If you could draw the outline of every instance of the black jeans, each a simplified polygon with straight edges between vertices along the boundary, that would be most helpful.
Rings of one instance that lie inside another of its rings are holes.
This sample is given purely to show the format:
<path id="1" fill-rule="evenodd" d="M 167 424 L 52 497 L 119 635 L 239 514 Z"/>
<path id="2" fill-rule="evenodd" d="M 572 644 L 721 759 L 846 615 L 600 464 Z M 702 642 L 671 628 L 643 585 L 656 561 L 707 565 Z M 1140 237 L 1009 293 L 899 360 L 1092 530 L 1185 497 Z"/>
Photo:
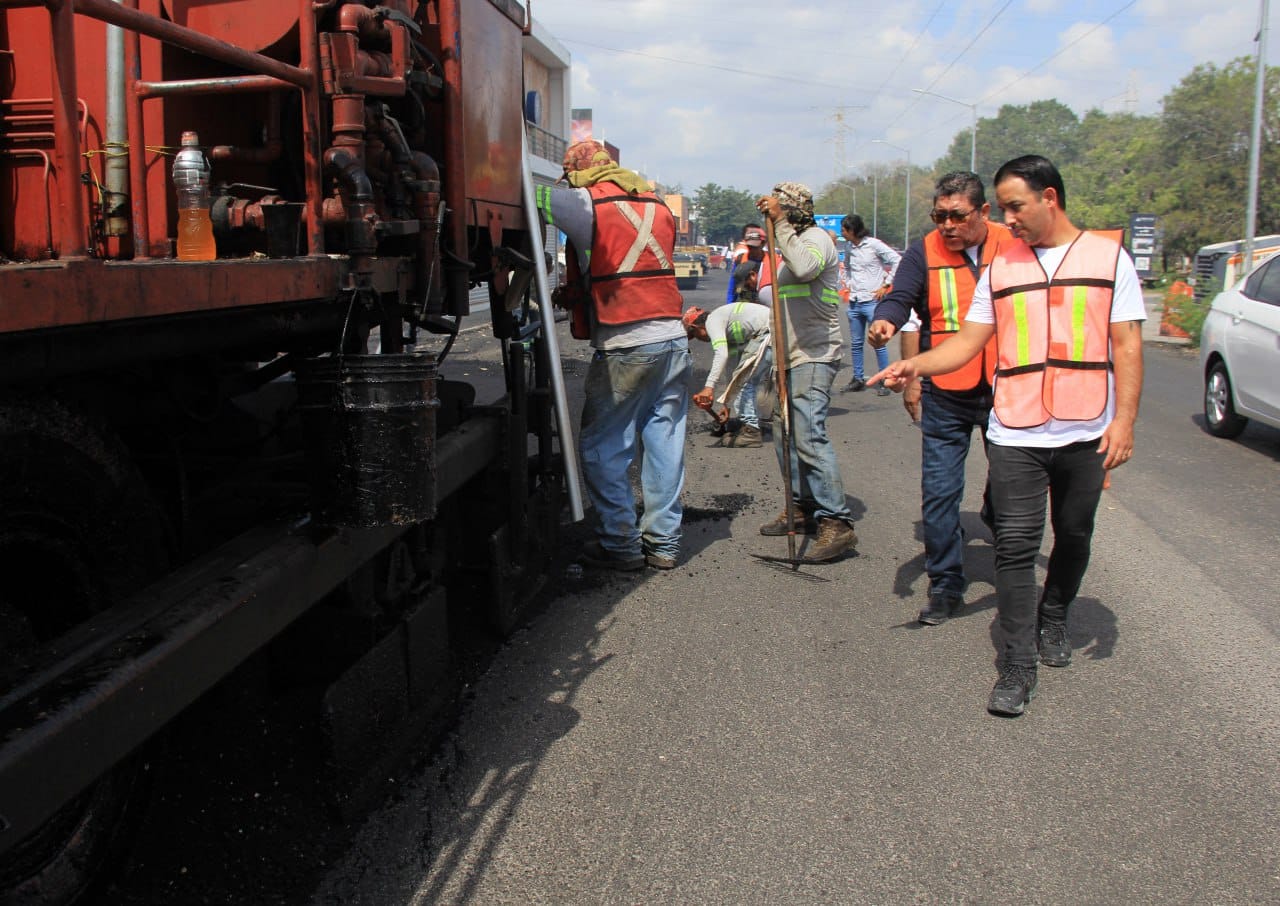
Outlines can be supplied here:
<path id="1" fill-rule="evenodd" d="M 1001 664 L 1034 666 L 1038 660 L 1037 641 L 1040 620 L 1065 621 L 1069 604 L 1074 600 L 1088 565 L 1095 516 L 1105 474 L 1102 465 L 1106 454 L 1097 453 L 1097 439 L 1057 448 L 1010 447 L 991 444 L 988 448 L 990 490 L 995 513 L 996 541 L 995 559 L 1000 659 Z M 1044 531 L 1046 498 L 1049 502 L 1054 538 L 1043 593 L 1037 601 L 1035 567 Z"/>

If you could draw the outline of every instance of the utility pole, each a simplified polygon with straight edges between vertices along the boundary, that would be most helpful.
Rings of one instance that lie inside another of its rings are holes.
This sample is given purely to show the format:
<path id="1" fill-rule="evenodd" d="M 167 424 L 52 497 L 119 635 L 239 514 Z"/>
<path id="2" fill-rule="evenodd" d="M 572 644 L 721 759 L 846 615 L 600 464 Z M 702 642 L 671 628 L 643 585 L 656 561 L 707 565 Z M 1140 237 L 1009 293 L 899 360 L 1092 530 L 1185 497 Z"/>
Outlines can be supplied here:
<path id="1" fill-rule="evenodd" d="M 1249 172 L 1243 262 L 1243 275 L 1250 274 L 1253 264 L 1253 252 L 1256 227 L 1257 201 L 1260 159 L 1260 140 L 1265 88 L 1265 49 L 1268 36 L 1269 0 L 1260 0 L 1260 22 L 1258 34 L 1257 66 L 1254 109 L 1251 135 Z"/>
<path id="2" fill-rule="evenodd" d="M 911 173 L 910 150 L 884 140 L 872 140 L 872 143 L 882 144 L 903 152 L 906 156 L 906 177 L 905 192 L 906 198 L 904 220 L 904 242 L 903 246 L 904 252 L 909 245 L 910 205 L 910 183 Z"/>

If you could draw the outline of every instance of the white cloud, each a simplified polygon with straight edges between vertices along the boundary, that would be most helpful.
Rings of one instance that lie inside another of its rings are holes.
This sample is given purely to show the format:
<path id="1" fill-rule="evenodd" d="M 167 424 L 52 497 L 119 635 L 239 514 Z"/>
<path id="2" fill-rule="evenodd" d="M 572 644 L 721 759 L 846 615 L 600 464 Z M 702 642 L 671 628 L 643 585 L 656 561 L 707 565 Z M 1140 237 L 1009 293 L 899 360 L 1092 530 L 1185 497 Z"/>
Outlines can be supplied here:
<path id="1" fill-rule="evenodd" d="M 1091 107 L 1155 113 L 1160 99 L 1199 62 L 1224 62 L 1252 51 L 1257 22 L 1257 0 L 1143 0 L 1119 13 L 1117 0 L 1027 0 L 1000 13 L 1002 0 L 978 0 L 964 5 L 925 0 L 816 0 L 783 6 L 769 0 L 739 0 L 732 6 L 671 0 L 612 0 L 603 4 L 583 4 L 575 0 L 534 0 L 533 13 L 574 55 L 573 106 L 592 106 L 598 128 L 621 148 L 626 164 L 645 167 L 691 190 L 709 181 L 756 191 L 788 177 L 819 186 L 832 178 L 843 140 L 845 161 L 853 167 L 903 158 L 901 152 L 871 142 L 880 138 L 910 148 L 913 163 L 927 165 L 946 151 L 956 133 L 969 127 L 973 113 L 964 106 L 913 94 L 910 88 L 923 87 L 979 107 L 979 116 L 994 116 L 1000 105 L 1055 98 L 1082 114 Z"/>

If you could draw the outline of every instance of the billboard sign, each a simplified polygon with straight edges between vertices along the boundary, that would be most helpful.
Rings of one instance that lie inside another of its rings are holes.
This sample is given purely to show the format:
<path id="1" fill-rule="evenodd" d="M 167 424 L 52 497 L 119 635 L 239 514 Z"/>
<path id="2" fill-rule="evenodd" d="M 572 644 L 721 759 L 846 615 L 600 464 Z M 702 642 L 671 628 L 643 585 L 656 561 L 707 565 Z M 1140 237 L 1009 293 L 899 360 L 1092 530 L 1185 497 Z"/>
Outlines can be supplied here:
<path id="1" fill-rule="evenodd" d="M 1129 251 L 1133 259 L 1138 276 L 1142 279 L 1151 279 L 1154 275 L 1154 261 L 1157 251 L 1156 216 L 1152 214 L 1131 214 L 1129 230 Z"/>

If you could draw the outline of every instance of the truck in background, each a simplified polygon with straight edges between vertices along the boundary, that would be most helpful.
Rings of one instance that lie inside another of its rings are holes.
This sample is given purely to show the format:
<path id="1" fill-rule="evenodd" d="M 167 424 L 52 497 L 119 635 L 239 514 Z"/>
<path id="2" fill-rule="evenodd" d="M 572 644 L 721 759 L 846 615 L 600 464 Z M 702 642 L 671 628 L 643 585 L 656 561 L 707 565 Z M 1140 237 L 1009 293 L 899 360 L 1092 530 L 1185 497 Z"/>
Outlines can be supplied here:
<path id="1" fill-rule="evenodd" d="M 1195 298 L 1198 303 L 1209 300 L 1224 289 L 1233 285 L 1243 274 L 1244 240 L 1234 240 L 1202 246 L 1195 255 L 1192 274 Z M 1269 255 L 1280 250 L 1280 234 L 1255 237 L 1253 248 L 1253 264 Z"/>

